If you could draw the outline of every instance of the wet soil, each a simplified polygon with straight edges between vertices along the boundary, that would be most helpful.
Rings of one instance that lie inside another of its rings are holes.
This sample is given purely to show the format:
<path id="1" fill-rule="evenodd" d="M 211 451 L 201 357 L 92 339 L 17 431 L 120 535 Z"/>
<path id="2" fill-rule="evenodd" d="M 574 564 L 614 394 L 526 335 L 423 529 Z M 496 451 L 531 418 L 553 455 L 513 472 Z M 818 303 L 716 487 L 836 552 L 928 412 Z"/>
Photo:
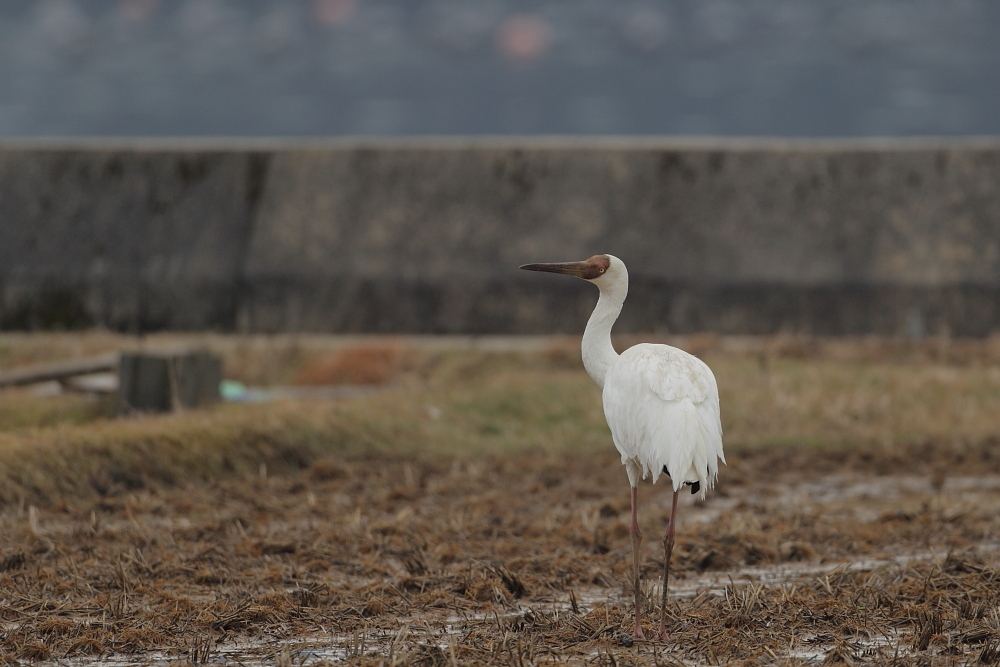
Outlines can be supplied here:
<path id="1" fill-rule="evenodd" d="M 539 451 L 481 457 L 376 454 L 323 459 L 298 472 L 168 487 L 116 488 L 99 500 L 65 500 L 49 507 L 8 507 L 0 517 L 0 649 L 8 663 L 65 660 L 73 664 L 223 663 L 476 664 L 1000 664 L 1000 462 L 994 442 L 975 446 L 926 445 L 888 450 L 757 449 L 734 452 L 706 502 L 682 495 L 667 614 L 670 641 L 630 641 L 633 616 L 627 478 L 613 451 L 561 454 Z M 663 483 L 640 487 L 645 634 L 654 638 L 669 492 Z"/>

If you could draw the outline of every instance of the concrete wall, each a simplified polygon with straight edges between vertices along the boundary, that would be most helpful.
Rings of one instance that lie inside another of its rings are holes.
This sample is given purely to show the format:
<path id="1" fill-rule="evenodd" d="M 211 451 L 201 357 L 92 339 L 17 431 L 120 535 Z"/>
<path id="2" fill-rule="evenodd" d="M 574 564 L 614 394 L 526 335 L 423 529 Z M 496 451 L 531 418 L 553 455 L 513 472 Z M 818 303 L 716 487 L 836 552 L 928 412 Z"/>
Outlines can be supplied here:
<path id="1" fill-rule="evenodd" d="M 597 297 L 594 288 L 569 278 L 516 271 L 522 262 L 576 260 L 606 251 L 626 260 L 633 281 L 619 331 L 777 332 L 987 335 L 1000 328 L 1000 141 L 854 143 L 836 142 L 474 141 L 433 143 L 105 143 L 0 145 L 0 328 L 102 325 L 125 330 L 178 329 L 363 332 L 518 332 L 579 331 Z"/>

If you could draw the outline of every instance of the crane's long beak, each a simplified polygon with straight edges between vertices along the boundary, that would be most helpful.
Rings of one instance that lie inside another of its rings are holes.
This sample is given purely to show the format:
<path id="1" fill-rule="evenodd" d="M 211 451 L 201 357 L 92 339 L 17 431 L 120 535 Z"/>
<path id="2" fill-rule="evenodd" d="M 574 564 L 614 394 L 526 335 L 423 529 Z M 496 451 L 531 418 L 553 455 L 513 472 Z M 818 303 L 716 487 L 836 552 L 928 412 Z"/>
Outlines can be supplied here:
<path id="1" fill-rule="evenodd" d="M 533 271 L 549 272 L 563 274 L 583 278 L 585 273 L 590 267 L 589 262 L 579 262 L 547 263 L 526 264 L 519 267 L 521 269 Z"/>

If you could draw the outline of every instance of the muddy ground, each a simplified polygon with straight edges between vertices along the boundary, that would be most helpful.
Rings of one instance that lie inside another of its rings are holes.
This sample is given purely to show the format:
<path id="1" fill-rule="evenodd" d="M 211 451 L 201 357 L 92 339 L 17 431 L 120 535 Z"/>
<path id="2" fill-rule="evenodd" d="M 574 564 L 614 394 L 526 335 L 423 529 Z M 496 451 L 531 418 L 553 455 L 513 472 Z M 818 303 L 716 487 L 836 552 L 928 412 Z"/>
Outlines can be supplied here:
<path id="1" fill-rule="evenodd" d="M 1000 664 L 1000 454 L 995 443 L 961 447 L 927 444 L 907 448 L 822 451 L 771 447 L 732 452 L 715 491 L 703 502 L 682 496 L 669 609 L 670 642 L 628 640 L 632 618 L 627 479 L 613 451 L 557 455 L 543 451 L 480 456 L 361 454 L 315 460 L 300 471 L 166 486 L 121 478 L 103 497 L 5 509 L 0 520 L 0 647 L 7 662 L 59 661 L 63 664 L 202 663 L 361 664 L 900 664 L 953 665 Z M 663 483 L 640 487 L 643 587 L 648 599 L 646 635 L 654 636 L 668 491 Z"/>
<path id="2" fill-rule="evenodd" d="M 600 412 L 600 394 L 580 366 L 578 339 L 476 341 L 186 336 L 136 341 L 103 331 L 78 334 L 0 335 L 2 368 L 157 344 L 205 345 L 225 356 L 227 378 L 258 386 L 365 384 L 362 398 L 230 405 L 166 416 L 112 417 L 108 401 L 43 387 L 0 391 L 0 657 L 6 664 L 266 664 L 289 665 L 773 664 L 1000 665 L 1000 338 L 981 341 L 693 337 L 669 341 L 705 358 L 719 379 L 728 464 L 706 502 L 682 496 L 669 599 L 669 641 L 630 642 L 633 615 L 627 481 Z M 654 636 L 669 490 L 662 484 L 641 486 L 642 574 L 647 636 Z"/>

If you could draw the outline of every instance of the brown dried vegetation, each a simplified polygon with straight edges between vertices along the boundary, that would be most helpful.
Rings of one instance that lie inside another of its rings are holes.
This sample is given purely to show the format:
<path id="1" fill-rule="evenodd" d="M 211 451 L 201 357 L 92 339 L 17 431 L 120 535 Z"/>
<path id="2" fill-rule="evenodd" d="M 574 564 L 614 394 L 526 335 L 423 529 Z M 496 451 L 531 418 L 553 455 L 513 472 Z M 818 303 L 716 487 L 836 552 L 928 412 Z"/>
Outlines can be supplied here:
<path id="1" fill-rule="evenodd" d="M 399 344 L 368 344 L 328 352 L 308 358 L 301 363 L 292 380 L 294 384 L 307 385 L 321 385 L 344 384 L 351 385 L 384 384 L 397 376 L 404 368 L 404 347 Z"/>
<path id="2" fill-rule="evenodd" d="M 8 658 L 25 661 L 163 650 L 178 657 L 218 658 L 229 646 L 255 644 L 263 654 L 284 642 L 303 639 L 359 664 L 452 664 L 528 664 L 533 662 L 716 663 L 802 662 L 903 664 L 901 658 L 945 665 L 977 660 L 990 665 L 1000 641 L 1000 561 L 993 547 L 1000 523 L 1000 480 L 993 462 L 974 477 L 954 475 L 938 494 L 924 471 L 948 452 L 925 449 L 896 453 L 888 462 L 878 453 L 796 455 L 786 450 L 736 452 L 717 492 L 705 503 L 686 501 L 673 562 L 677 575 L 669 609 L 670 643 L 647 642 L 625 647 L 632 614 L 626 584 L 630 560 L 625 479 L 611 454 L 591 452 L 565 460 L 542 452 L 470 458 L 372 455 L 324 461 L 299 474 L 225 479 L 173 488 L 158 485 L 93 501 L 68 500 L 37 513 L 35 533 L 17 507 L 3 515 L 2 648 Z M 652 637 L 667 493 L 658 487 L 643 487 L 642 527 L 647 537 L 643 565 Z M 539 471 L 558 464 L 564 475 L 558 485 L 539 483 Z M 886 478 L 858 470 L 891 464 L 902 468 Z"/>
<path id="3" fill-rule="evenodd" d="M 556 343 L 523 360 L 501 355 L 442 355 L 418 359 L 385 395 L 344 403 L 221 409 L 212 413 L 12 431 L 0 438 L 9 456 L 0 469 L 8 483 L 0 519 L 0 652 L 7 663 L 134 655 L 137 662 L 165 659 L 202 664 L 232 660 L 290 665 L 341 662 L 358 665 L 699 664 L 820 664 L 947 665 L 1000 664 L 1000 466 L 998 412 L 991 412 L 1000 383 L 986 361 L 942 367 L 922 360 L 877 362 L 796 361 L 785 350 L 763 365 L 743 352 L 719 352 L 730 341 L 701 340 L 728 396 L 728 464 L 706 502 L 683 496 L 668 610 L 669 643 L 632 641 L 627 481 L 601 423 L 594 390 Z M 668 489 L 640 487 L 646 634 L 654 637 Z M 952 438 L 918 413 L 936 410 L 938 397 L 944 411 L 976 422 Z M 863 410 L 868 396 L 890 387 L 890 405 Z M 918 425 L 912 438 L 896 427 L 899 409 Z M 813 447 L 801 443 L 825 428 L 834 435 Z M 790 420 L 825 405 L 812 422 Z"/>

